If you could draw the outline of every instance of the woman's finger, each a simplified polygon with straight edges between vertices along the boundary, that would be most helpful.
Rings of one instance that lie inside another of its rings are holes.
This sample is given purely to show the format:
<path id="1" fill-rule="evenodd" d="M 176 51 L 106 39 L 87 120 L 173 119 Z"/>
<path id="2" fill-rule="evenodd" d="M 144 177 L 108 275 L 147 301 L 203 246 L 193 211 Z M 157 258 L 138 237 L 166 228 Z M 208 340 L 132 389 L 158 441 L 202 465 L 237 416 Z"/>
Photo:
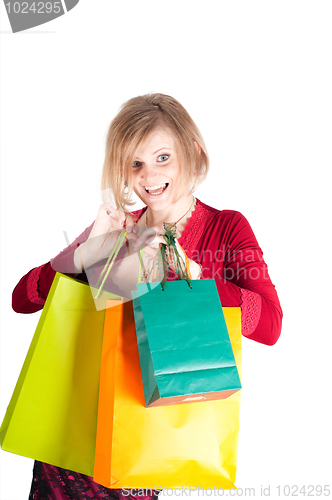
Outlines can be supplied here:
<path id="1" fill-rule="evenodd" d="M 146 244 L 152 248 L 157 248 L 161 245 L 159 244 L 165 244 L 165 241 L 162 235 L 158 234 L 157 234 L 153 237 L 152 237 L 146 241 Z"/>
<path id="2" fill-rule="evenodd" d="M 109 203 L 104 203 L 106 204 L 102 204 L 99 209 L 99 213 L 103 213 L 104 212 L 108 215 L 117 210 Z"/>
<path id="3" fill-rule="evenodd" d="M 118 209 L 117 212 L 120 225 L 121 226 L 125 226 L 126 222 L 126 216 L 123 210 L 122 209 Z"/>
<path id="4" fill-rule="evenodd" d="M 127 213 L 125 226 L 127 233 L 131 233 L 138 234 L 139 230 L 139 228 L 135 223 L 133 219 L 130 215 L 129 216 Z"/>
<path id="5" fill-rule="evenodd" d="M 126 221 L 126 217 L 124 211 L 121 209 L 117 209 L 113 207 L 110 203 L 105 203 L 100 206 L 99 213 L 98 215 L 102 215 L 105 214 L 109 216 L 112 220 L 113 221 L 117 221 L 119 226 L 124 226 Z"/>
<path id="6" fill-rule="evenodd" d="M 147 228 L 137 240 L 133 247 L 136 249 L 143 247 L 141 246 L 146 246 L 148 241 L 151 242 L 156 236 L 156 231 L 152 228 Z"/>
<path id="7" fill-rule="evenodd" d="M 125 224 L 125 217 L 123 211 L 115 210 L 108 214 L 113 223 L 115 223 L 116 227 L 122 228 Z"/>

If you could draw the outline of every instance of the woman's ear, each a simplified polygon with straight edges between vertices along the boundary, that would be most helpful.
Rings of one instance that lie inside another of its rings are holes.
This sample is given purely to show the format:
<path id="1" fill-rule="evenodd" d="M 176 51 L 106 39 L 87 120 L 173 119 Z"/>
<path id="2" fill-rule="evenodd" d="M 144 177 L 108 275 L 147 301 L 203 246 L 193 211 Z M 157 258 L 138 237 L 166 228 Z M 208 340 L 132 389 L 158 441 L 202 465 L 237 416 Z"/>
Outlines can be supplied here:
<path id="1" fill-rule="evenodd" d="M 194 141 L 194 142 L 199 154 L 201 153 L 201 146 L 196 142 L 198 141 Z"/>

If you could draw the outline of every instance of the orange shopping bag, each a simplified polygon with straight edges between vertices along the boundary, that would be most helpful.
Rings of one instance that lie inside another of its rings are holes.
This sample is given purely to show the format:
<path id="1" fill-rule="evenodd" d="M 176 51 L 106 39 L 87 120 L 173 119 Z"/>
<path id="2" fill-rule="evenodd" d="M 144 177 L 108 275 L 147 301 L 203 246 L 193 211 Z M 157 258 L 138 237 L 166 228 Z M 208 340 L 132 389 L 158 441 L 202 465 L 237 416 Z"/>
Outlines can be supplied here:
<path id="1" fill-rule="evenodd" d="M 114 307 L 107 308 L 106 313 L 101 367 L 94 477 L 95 481 L 109 488 L 188 488 L 194 485 L 200 488 L 234 488 L 236 469 L 237 447 L 239 424 L 240 390 L 225 400 L 197 402 L 175 405 L 146 408 L 145 404 L 133 314 L 132 303 L 128 302 Z M 240 372 L 241 366 L 241 308 L 223 308 L 235 358 Z"/>

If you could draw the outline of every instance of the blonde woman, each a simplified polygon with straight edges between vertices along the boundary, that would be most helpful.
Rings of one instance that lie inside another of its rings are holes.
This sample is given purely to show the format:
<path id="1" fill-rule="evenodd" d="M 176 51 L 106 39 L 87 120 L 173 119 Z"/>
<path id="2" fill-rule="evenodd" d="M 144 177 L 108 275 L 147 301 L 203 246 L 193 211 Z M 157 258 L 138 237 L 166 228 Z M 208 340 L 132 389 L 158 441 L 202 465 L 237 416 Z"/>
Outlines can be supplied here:
<path id="1" fill-rule="evenodd" d="M 273 345 L 280 336 L 282 313 L 276 291 L 271 281 L 259 245 L 248 222 L 240 212 L 212 208 L 194 197 L 194 190 L 206 177 L 209 164 L 206 148 L 198 128 L 182 105 L 172 97 L 161 94 L 150 94 L 133 98 L 125 103 L 109 127 L 101 188 L 112 193 L 114 203 L 105 203 L 100 207 L 95 221 L 67 248 L 51 261 L 32 270 L 20 280 L 13 293 L 13 307 L 16 312 L 27 313 L 38 311 L 43 307 L 56 270 L 94 284 L 123 227 L 128 231 L 127 239 L 120 251 L 115 265 L 105 287 L 130 299 L 130 291 L 134 289 L 140 269 L 139 249 L 143 248 L 143 280 L 157 281 L 163 279 L 163 270 L 159 264 L 160 244 L 164 242 L 164 222 L 176 227 L 176 245 L 187 265 L 193 279 L 215 278 L 222 306 L 240 306 L 242 311 L 242 334 L 258 342 Z M 97 484 L 89 477 L 36 461 L 30 496 L 35 499 L 61 498 L 117 498 L 121 496 L 121 490 L 108 489 Z M 131 198 L 134 191 L 146 206 L 138 211 L 130 213 Z M 169 279 L 177 278 L 171 272 Z"/>

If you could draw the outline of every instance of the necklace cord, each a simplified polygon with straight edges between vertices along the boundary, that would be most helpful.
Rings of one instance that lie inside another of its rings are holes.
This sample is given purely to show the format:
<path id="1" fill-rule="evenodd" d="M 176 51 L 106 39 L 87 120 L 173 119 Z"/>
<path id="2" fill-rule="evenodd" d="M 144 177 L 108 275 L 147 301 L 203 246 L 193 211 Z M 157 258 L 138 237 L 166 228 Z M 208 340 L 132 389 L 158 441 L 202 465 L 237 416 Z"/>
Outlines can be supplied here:
<path id="1" fill-rule="evenodd" d="M 194 197 L 191 205 L 187 211 L 186 211 L 184 215 L 181 216 L 172 226 L 176 225 L 195 207 L 197 201 L 198 200 Z M 148 207 L 147 208 L 145 212 L 145 223 L 146 229 L 148 226 L 147 215 Z"/>

